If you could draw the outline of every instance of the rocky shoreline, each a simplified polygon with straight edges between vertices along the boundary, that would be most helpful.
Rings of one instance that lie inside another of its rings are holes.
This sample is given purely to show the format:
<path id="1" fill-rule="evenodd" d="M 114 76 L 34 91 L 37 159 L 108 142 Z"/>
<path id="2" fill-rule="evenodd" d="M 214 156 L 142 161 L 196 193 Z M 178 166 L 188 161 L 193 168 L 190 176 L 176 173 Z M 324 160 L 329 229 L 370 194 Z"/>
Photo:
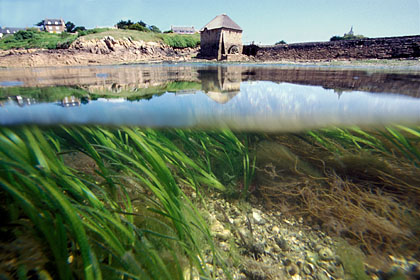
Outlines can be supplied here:
<path id="1" fill-rule="evenodd" d="M 360 250 L 341 239 L 333 238 L 321 230 L 311 226 L 301 217 L 290 217 L 279 211 L 265 209 L 256 197 L 251 197 L 250 202 L 230 201 L 224 199 L 222 195 L 214 193 L 206 194 L 200 210 L 210 226 L 210 230 L 215 237 L 216 244 L 220 250 L 226 265 L 231 272 L 233 279 L 292 279 L 296 280 L 309 279 L 327 280 L 332 279 L 418 279 L 420 275 L 420 261 L 413 259 L 406 259 L 388 255 L 386 267 L 381 267 L 368 264 Z M 216 279 L 225 279 L 222 268 L 217 266 L 213 266 L 213 259 L 209 249 L 205 261 Z"/>
<path id="2" fill-rule="evenodd" d="M 21 67 L 38 67 L 61 66 L 76 66 L 99 65 L 124 64 L 148 62 L 179 61 L 191 61 L 198 53 L 198 48 L 191 48 L 177 49 L 169 47 L 165 45 L 153 42 L 136 41 L 126 38 L 117 40 L 110 36 L 99 39 L 86 41 L 82 39 L 78 39 L 70 45 L 68 49 L 57 49 L 53 50 L 39 49 L 24 49 L 0 51 L 0 67 L 4 68 Z"/>
<path id="3" fill-rule="evenodd" d="M 101 39 L 85 40 L 81 37 L 75 41 L 66 49 L 55 49 L 51 50 L 43 49 L 24 49 L 0 50 L 0 68 L 42 67 L 63 66 L 81 66 L 110 65 L 144 63 L 181 62 L 208 62 L 209 60 L 198 58 L 199 52 L 199 48 L 173 48 L 160 43 L 140 41 L 135 41 L 130 38 L 116 39 L 110 36 L 106 36 Z M 228 62 L 284 63 L 282 64 L 302 65 L 313 64 L 322 66 L 326 65 L 343 66 L 370 66 L 391 67 L 408 67 L 416 69 L 420 69 L 420 60 L 416 59 L 370 60 L 339 59 L 335 60 L 326 59 L 322 60 L 298 60 L 276 59 L 262 56 L 258 57 L 243 55 L 230 56 Z"/>

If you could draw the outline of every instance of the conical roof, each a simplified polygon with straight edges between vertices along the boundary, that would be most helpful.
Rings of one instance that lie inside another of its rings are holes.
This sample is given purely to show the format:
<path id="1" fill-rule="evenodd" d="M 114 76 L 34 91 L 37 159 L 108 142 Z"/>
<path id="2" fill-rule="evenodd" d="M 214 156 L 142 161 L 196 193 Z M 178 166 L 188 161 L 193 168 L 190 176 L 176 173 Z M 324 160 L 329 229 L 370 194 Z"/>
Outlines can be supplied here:
<path id="1" fill-rule="evenodd" d="M 242 31 L 242 28 L 233 21 L 230 17 L 225 14 L 222 14 L 217 16 L 202 28 L 201 31 L 203 31 L 204 29 L 213 30 L 211 29 L 225 28 Z"/>

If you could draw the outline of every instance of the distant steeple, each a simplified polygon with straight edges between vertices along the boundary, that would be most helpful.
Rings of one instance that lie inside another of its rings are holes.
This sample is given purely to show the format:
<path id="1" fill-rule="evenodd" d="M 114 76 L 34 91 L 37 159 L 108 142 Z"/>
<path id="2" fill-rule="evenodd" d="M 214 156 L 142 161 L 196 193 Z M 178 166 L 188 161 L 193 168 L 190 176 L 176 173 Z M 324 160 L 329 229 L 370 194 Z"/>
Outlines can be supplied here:
<path id="1" fill-rule="evenodd" d="M 353 26 L 351 26 L 351 28 L 349 32 L 344 34 L 345 37 L 346 35 L 349 36 L 349 35 L 352 36 L 354 35 Z"/>

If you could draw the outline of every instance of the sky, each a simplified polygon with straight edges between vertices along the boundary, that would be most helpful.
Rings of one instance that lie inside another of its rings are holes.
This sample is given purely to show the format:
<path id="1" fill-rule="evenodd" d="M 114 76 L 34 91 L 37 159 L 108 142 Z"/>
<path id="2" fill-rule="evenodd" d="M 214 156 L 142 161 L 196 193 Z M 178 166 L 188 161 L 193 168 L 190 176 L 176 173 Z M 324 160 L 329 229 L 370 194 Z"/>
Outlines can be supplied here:
<path id="1" fill-rule="evenodd" d="M 199 30 L 219 14 L 226 14 L 234 20 L 243 30 L 243 43 L 271 44 L 283 40 L 289 43 L 320 41 L 327 41 L 334 35 L 340 36 L 349 31 L 352 26 L 355 34 L 360 34 L 369 37 L 379 37 L 413 35 L 420 35 L 420 0 L 240 0 L 211 0 L 207 1 L 189 0 L 127 0 L 123 1 L 109 0 L 0 0 L 0 27 L 31 27 L 45 18 L 62 18 L 65 22 L 70 21 L 79 26 L 84 26 L 88 28 L 112 26 L 121 20 L 143 21 L 149 25 L 155 25 L 163 31 L 168 30 L 173 26 L 193 26 Z"/>

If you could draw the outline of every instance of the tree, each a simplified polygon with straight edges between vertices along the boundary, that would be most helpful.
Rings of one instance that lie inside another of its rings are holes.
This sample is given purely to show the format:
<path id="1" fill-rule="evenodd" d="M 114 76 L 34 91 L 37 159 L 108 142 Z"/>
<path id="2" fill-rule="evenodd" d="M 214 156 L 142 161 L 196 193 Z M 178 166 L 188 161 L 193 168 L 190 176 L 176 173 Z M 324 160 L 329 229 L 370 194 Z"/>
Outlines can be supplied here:
<path id="1" fill-rule="evenodd" d="M 76 27 L 75 24 L 69 21 L 65 24 L 66 28 L 66 31 L 70 33 L 71 31 L 72 33 L 75 27 Z"/>
<path id="2" fill-rule="evenodd" d="M 142 31 L 150 31 L 145 27 L 143 26 L 138 23 L 134 23 L 136 24 L 132 24 L 128 26 L 128 29 Z"/>
<path id="3" fill-rule="evenodd" d="M 276 41 L 275 45 L 286 44 L 287 44 L 286 41 L 282 40 L 277 42 Z"/>
<path id="4" fill-rule="evenodd" d="M 129 26 L 134 24 L 135 23 L 130 20 L 127 21 L 121 20 L 117 23 L 117 28 L 122 29 L 128 29 Z"/>
<path id="5" fill-rule="evenodd" d="M 144 27 L 148 26 L 147 25 L 146 23 L 140 20 L 141 21 L 137 22 L 138 24 Z"/>
<path id="6" fill-rule="evenodd" d="M 353 40 L 366 38 L 365 36 L 361 35 L 354 35 L 352 29 L 351 30 L 349 33 L 346 33 L 342 36 L 338 36 L 336 35 L 330 38 L 330 41 L 334 41 L 349 40 Z"/>
<path id="7" fill-rule="evenodd" d="M 336 36 L 331 37 L 330 40 L 331 41 L 337 41 L 344 40 L 343 37 L 335 35 Z"/>
<path id="8" fill-rule="evenodd" d="M 41 21 L 34 25 L 37 26 L 43 26 L 44 24 L 44 20 Z"/>
<path id="9" fill-rule="evenodd" d="M 153 25 L 151 26 L 149 26 L 150 31 L 157 33 L 161 33 L 161 31 L 157 26 Z"/>
<path id="10" fill-rule="evenodd" d="M 84 31 L 87 29 L 83 26 L 78 26 L 74 28 L 73 31 L 74 32 Z"/>

